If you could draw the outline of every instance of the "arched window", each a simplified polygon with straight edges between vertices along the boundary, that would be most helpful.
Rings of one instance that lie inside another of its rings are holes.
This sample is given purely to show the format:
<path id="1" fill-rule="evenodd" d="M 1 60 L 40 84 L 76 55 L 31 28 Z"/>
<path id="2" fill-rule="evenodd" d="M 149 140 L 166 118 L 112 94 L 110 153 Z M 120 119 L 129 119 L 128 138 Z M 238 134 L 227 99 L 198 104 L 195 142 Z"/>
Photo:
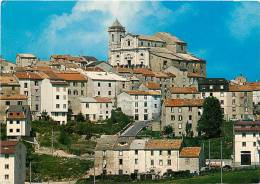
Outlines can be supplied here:
<path id="1" fill-rule="evenodd" d="M 78 91 L 76 90 L 75 89 L 73 94 L 75 95 L 78 95 Z"/>
<path id="2" fill-rule="evenodd" d="M 69 88 L 68 92 L 69 96 L 71 94 L 71 90 Z"/>
<path id="3" fill-rule="evenodd" d="M 130 40 L 128 40 L 128 46 L 130 46 Z"/>

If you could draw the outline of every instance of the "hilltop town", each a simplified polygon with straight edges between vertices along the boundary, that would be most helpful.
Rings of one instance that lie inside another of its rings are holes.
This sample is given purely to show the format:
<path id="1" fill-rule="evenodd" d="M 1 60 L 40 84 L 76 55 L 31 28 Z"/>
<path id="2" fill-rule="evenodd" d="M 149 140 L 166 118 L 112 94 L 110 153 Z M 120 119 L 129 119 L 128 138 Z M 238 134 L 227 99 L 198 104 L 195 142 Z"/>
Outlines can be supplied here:
<path id="1" fill-rule="evenodd" d="M 58 181 L 80 183 L 114 183 L 152 180 L 165 182 L 180 178 L 193 178 L 199 175 L 207 175 L 221 171 L 234 170 L 239 171 L 245 168 L 258 167 L 260 162 L 260 82 L 247 80 L 245 75 L 236 76 L 231 80 L 224 78 L 207 78 L 207 61 L 189 52 L 188 43 L 167 32 L 159 32 L 153 35 L 141 35 L 133 33 L 128 33 L 126 28 L 116 19 L 108 28 L 108 61 L 100 61 L 94 56 L 74 56 L 69 54 L 63 55 L 54 52 L 48 61 L 42 61 L 32 53 L 17 53 L 15 64 L 1 57 L 0 94 L 0 123 L 1 127 L 0 160 L 0 183 L 10 183 L 21 184 L 25 182 L 41 182 Z M 254 181 L 260 182 L 253 179 L 243 181 L 247 183 Z M 259 170 L 249 171 L 257 173 Z"/>

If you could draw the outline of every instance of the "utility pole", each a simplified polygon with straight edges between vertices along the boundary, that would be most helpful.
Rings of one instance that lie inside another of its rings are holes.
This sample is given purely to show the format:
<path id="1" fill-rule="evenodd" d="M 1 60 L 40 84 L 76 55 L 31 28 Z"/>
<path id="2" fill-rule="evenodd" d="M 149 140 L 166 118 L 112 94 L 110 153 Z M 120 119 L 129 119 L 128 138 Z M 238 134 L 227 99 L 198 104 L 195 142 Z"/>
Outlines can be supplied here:
<path id="1" fill-rule="evenodd" d="M 53 126 L 52 128 L 52 157 L 53 155 Z"/>
<path id="2" fill-rule="evenodd" d="M 223 167 L 222 162 L 222 139 L 221 142 L 221 184 L 223 183 L 223 170 L 222 172 L 223 168 L 222 165 Z"/>
<path id="3" fill-rule="evenodd" d="M 209 170 L 210 168 L 210 138 L 208 141 L 209 149 L 209 153 L 208 158 L 209 158 L 208 162 Z"/>
<path id="4" fill-rule="evenodd" d="M 32 177 L 31 170 L 31 160 L 29 165 L 30 169 L 30 184 L 31 184 L 31 177 L 32 179 L 31 175 Z"/>

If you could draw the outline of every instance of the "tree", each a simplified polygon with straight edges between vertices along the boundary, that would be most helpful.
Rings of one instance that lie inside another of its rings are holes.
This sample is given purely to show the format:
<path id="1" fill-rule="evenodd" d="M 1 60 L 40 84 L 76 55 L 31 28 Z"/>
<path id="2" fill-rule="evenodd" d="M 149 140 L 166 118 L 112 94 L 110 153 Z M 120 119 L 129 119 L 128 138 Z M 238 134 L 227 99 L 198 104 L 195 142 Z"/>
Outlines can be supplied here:
<path id="1" fill-rule="evenodd" d="M 64 128 L 62 127 L 60 131 L 59 142 L 64 145 L 70 145 L 71 141 L 69 136 L 66 132 Z"/>
<path id="2" fill-rule="evenodd" d="M 192 124 L 187 122 L 186 125 L 185 129 L 186 131 L 186 136 L 189 137 L 193 137 Z"/>
<path id="3" fill-rule="evenodd" d="M 218 99 L 215 97 L 208 97 L 204 100 L 203 107 L 203 113 L 199 121 L 198 122 L 198 128 L 199 135 L 204 135 L 204 136 L 209 138 L 214 137 L 219 137 L 221 133 L 221 125 L 223 121 L 223 116 L 220 103 Z"/>
<path id="4" fill-rule="evenodd" d="M 164 130 L 165 134 L 169 137 L 171 134 L 172 136 L 173 130 L 172 126 L 168 125 L 164 127 Z"/>
<path id="5" fill-rule="evenodd" d="M 77 122 L 84 122 L 85 120 L 85 119 L 82 113 L 80 112 L 81 113 L 77 114 L 76 119 Z"/>
<path id="6" fill-rule="evenodd" d="M 67 117 L 67 121 L 71 121 L 72 119 L 73 112 L 72 109 L 69 108 L 68 110 Z"/>

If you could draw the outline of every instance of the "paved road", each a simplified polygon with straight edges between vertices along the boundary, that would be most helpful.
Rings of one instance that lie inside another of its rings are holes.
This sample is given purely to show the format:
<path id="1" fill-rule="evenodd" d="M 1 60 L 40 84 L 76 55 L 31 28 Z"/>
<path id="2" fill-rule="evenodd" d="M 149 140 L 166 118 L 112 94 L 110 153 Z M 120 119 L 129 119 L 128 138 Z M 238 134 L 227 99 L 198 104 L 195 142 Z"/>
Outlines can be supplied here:
<path id="1" fill-rule="evenodd" d="M 121 134 L 120 136 L 125 137 L 134 137 L 145 127 L 149 125 L 150 122 L 151 124 L 151 121 L 136 121 L 138 122 L 134 122 L 133 125 L 132 125 Z"/>

